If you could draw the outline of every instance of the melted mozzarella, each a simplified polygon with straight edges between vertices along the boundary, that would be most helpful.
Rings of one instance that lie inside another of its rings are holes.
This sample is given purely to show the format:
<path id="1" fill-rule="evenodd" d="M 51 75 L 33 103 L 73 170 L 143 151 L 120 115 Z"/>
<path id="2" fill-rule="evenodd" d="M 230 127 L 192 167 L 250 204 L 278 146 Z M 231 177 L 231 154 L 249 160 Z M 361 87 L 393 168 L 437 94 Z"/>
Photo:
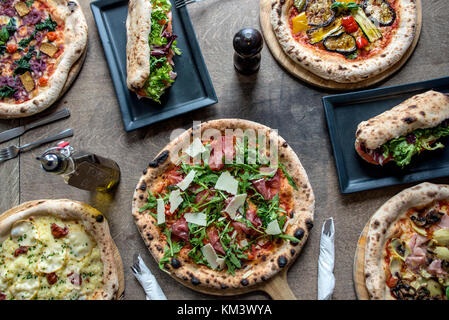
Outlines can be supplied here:
<path id="1" fill-rule="evenodd" d="M 38 232 L 33 222 L 25 220 L 17 221 L 13 226 L 11 230 L 11 236 L 13 240 L 21 246 L 31 246 L 35 245 L 39 237 Z"/>
<path id="2" fill-rule="evenodd" d="M 50 273 L 55 272 L 62 268 L 66 261 L 67 256 L 66 252 L 66 248 L 62 245 L 58 244 L 55 244 L 51 246 L 44 249 L 42 253 L 38 262 L 38 271 L 44 273 Z"/>
<path id="3" fill-rule="evenodd" d="M 40 284 L 39 275 L 29 273 L 15 281 L 14 285 L 10 289 L 11 294 L 17 299 L 22 300 L 29 300 L 35 297 L 39 289 Z"/>
<path id="4" fill-rule="evenodd" d="M 95 244 L 89 235 L 84 231 L 80 225 L 76 225 L 71 227 L 67 236 L 66 237 L 66 242 L 69 248 L 68 252 L 70 257 L 76 260 L 80 260 L 89 254 L 95 245 Z"/>
<path id="5" fill-rule="evenodd" d="M 19 232 L 15 231 L 17 237 L 7 237 L 0 245 L 0 292 L 6 295 L 6 299 L 89 299 L 95 296 L 103 286 L 103 264 L 101 260 L 101 253 L 96 243 L 84 229 L 83 225 L 76 221 L 69 221 L 50 216 L 33 217 L 33 223 L 40 239 L 34 245 L 29 247 L 27 252 L 14 256 L 14 251 L 20 246 L 18 242 Z M 69 231 L 68 235 L 56 240 L 51 233 L 52 222 L 61 227 L 67 227 Z M 45 274 L 55 272 L 57 280 L 54 284 L 49 284 Z M 69 275 L 75 273 L 81 277 L 80 286 L 77 280 L 73 284 Z M 38 279 L 33 276 L 37 275 Z"/>

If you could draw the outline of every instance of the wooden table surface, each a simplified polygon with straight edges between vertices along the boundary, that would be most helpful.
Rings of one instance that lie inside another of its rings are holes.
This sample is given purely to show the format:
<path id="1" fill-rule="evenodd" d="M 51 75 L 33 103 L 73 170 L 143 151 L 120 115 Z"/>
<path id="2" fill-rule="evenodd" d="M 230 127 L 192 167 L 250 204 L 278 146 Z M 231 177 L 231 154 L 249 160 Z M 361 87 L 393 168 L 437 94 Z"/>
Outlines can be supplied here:
<path id="1" fill-rule="evenodd" d="M 317 299 L 317 265 L 320 231 L 323 221 L 330 216 L 335 218 L 336 237 L 335 286 L 334 299 L 354 299 L 352 264 L 358 237 L 369 216 L 386 200 L 409 185 L 391 187 L 344 196 L 339 191 L 336 171 L 320 97 L 334 92 L 316 89 L 292 77 L 277 64 L 266 47 L 263 49 L 261 71 L 254 76 L 242 76 L 235 72 L 232 61 L 233 56 L 232 37 L 240 28 L 249 26 L 259 28 L 259 2 L 255 0 L 208 0 L 189 6 L 189 12 L 219 100 L 218 104 L 129 133 L 124 130 L 118 105 L 98 33 L 87 0 L 80 0 L 90 27 L 86 63 L 73 87 L 44 115 L 69 106 L 72 114 L 70 118 L 29 132 L 17 139 L 0 145 L 4 147 L 10 143 L 24 144 L 70 127 L 74 129 L 76 135 L 69 141 L 77 148 L 91 151 L 116 160 L 121 168 L 122 177 L 119 187 L 111 194 L 94 194 L 65 185 L 62 178 L 44 173 L 35 159 L 46 147 L 41 147 L 23 154 L 17 159 L 0 164 L 0 212 L 28 200 L 68 198 L 87 202 L 101 211 L 108 217 L 112 235 L 121 253 L 125 269 L 125 299 L 144 299 L 143 291 L 129 270 L 134 253 L 140 253 L 158 280 L 168 299 L 206 299 L 215 297 L 197 293 L 182 286 L 160 270 L 141 240 L 131 214 L 131 202 L 134 189 L 142 171 L 153 157 L 168 143 L 171 131 L 176 128 L 189 128 L 194 120 L 206 120 L 235 117 L 252 120 L 277 129 L 297 153 L 309 176 L 316 197 L 315 226 L 301 255 L 289 271 L 288 278 L 292 290 L 299 299 Z M 420 41 L 409 62 L 397 73 L 382 83 L 378 87 L 400 84 L 447 76 L 449 68 L 449 0 L 428 0 L 423 3 L 423 28 Z M 22 120 L 0 121 L 0 131 L 34 120 L 40 116 Z M 270 298 L 263 293 L 249 293 L 238 299 L 265 299 Z M 449 182 L 447 178 L 435 182 Z"/>

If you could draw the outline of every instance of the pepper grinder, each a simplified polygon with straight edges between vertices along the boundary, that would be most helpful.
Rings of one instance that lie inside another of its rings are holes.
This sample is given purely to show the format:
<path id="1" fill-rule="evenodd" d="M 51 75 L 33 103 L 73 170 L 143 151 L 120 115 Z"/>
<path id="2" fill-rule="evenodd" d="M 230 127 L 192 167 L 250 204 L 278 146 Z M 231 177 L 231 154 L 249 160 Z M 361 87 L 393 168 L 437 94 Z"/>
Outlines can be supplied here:
<path id="1" fill-rule="evenodd" d="M 234 65 L 237 70 L 241 73 L 247 75 L 252 74 L 258 71 L 260 67 L 261 55 L 260 53 L 263 47 L 263 38 L 261 34 L 257 29 L 251 28 L 244 28 L 237 32 L 233 40 L 233 44 L 235 52 L 234 55 Z"/>

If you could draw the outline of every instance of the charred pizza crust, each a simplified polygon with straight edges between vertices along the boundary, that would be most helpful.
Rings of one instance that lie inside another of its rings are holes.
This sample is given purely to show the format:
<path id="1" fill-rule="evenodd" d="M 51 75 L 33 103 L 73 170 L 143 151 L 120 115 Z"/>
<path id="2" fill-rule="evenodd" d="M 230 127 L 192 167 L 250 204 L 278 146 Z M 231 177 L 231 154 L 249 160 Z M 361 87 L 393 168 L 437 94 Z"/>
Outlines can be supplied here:
<path id="1" fill-rule="evenodd" d="M 148 38 L 151 31 L 151 16 L 152 8 L 151 1 L 147 0 L 130 0 L 128 7 L 128 14 L 126 22 L 127 34 L 127 85 L 130 90 L 135 90 L 143 87 L 150 74 L 150 51 L 148 45 Z"/>
<path id="2" fill-rule="evenodd" d="M 325 79 L 343 83 L 356 83 L 373 77 L 381 73 L 391 67 L 401 59 L 413 41 L 417 22 L 417 8 L 414 0 L 400 0 L 396 14 L 399 21 L 398 27 L 394 29 L 391 39 L 387 45 L 382 51 L 368 59 L 356 60 L 346 59 L 343 55 L 330 53 L 322 49 L 300 43 L 293 37 L 289 23 L 289 11 L 293 4 L 293 0 L 271 0 L 271 21 L 273 29 L 284 52 L 296 63 L 307 70 Z"/>
<path id="3" fill-rule="evenodd" d="M 225 270 L 217 271 L 182 259 L 180 268 L 175 268 L 167 264 L 167 269 L 174 278 L 183 284 L 196 290 L 203 291 L 210 293 L 229 295 L 238 293 L 250 286 L 255 286 L 268 280 L 283 269 L 289 266 L 299 254 L 307 239 L 311 228 L 313 227 L 314 195 L 306 173 L 295 153 L 282 137 L 276 134 L 279 144 L 279 158 L 293 178 L 298 187 L 298 191 L 293 190 L 294 208 L 294 214 L 292 220 L 289 224 L 286 233 L 299 238 L 298 242 L 285 241 L 271 254 L 254 266 L 252 274 L 246 278 L 242 276 L 247 272 L 243 269 L 235 270 L 235 276 L 228 274 Z M 167 145 L 149 165 L 138 183 L 133 197 L 132 212 L 137 226 L 146 245 L 157 262 L 163 257 L 165 242 L 154 218 L 144 212 L 139 213 L 139 209 L 145 204 L 148 196 L 147 190 L 151 188 L 153 183 L 163 174 L 170 165 L 169 157 L 172 152 L 179 150 L 178 146 L 189 140 L 193 129 L 189 129 Z M 272 132 L 270 128 L 254 122 L 238 119 L 223 119 L 206 122 L 201 125 L 201 133 L 208 129 L 219 129 L 223 134 L 225 129 L 246 129 L 263 130 L 267 132 Z"/>
<path id="4" fill-rule="evenodd" d="M 385 254 L 384 250 L 386 243 L 394 234 L 396 222 L 405 216 L 407 210 L 411 208 L 428 204 L 434 201 L 445 200 L 449 200 L 449 185 L 438 185 L 425 182 L 416 186 L 404 190 L 390 199 L 382 206 L 378 210 L 372 217 L 370 221 L 365 250 L 364 268 L 365 272 L 366 286 L 371 299 L 391 299 L 392 297 L 386 285 L 386 278 L 383 266 L 383 262 Z"/>
<path id="5" fill-rule="evenodd" d="M 42 200 L 26 202 L 19 206 L 13 208 L 0 215 L 0 242 L 9 236 L 12 226 L 16 221 L 23 220 L 33 216 L 40 216 L 53 215 L 61 219 L 71 219 L 81 221 L 86 231 L 94 238 L 101 253 L 101 259 L 103 263 L 103 290 L 95 295 L 94 299 L 107 300 L 122 298 L 117 295 L 121 294 L 119 286 L 120 278 L 123 277 L 122 263 L 110 234 L 108 224 L 105 217 L 97 210 L 84 203 L 76 201 L 64 199 L 58 200 Z"/>
<path id="6" fill-rule="evenodd" d="M 59 97 L 67 80 L 70 71 L 72 67 L 82 55 L 87 45 L 87 23 L 81 8 L 77 0 L 35 0 L 41 2 L 52 9 L 55 20 L 64 22 L 64 53 L 57 59 L 55 71 L 48 80 L 48 84 L 44 87 L 40 87 L 37 95 L 31 99 L 21 103 L 12 103 L 0 102 L 0 118 L 17 118 L 29 116 L 41 112 L 53 104 Z"/>
<path id="7" fill-rule="evenodd" d="M 436 127 L 449 117 L 449 96 L 432 90 L 424 93 L 416 95 L 403 102 L 397 106 L 369 120 L 361 122 L 358 126 L 356 133 L 356 143 L 364 146 L 369 149 L 374 150 L 390 140 L 407 134 L 419 128 L 423 129 Z"/>

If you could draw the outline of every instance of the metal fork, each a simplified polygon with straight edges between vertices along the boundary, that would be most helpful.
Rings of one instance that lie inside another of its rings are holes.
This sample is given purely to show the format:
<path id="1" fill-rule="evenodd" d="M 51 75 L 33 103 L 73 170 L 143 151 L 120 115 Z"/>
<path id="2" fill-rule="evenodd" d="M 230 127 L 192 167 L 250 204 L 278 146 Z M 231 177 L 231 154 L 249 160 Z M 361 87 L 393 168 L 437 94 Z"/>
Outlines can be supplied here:
<path id="1" fill-rule="evenodd" d="M 25 145 L 19 147 L 14 145 L 0 150 L 0 163 L 17 157 L 20 152 L 29 150 L 33 148 L 49 142 L 62 139 L 73 136 L 73 129 L 67 129 L 56 134 Z"/>
<path id="2" fill-rule="evenodd" d="M 328 236 L 331 236 L 332 232 L 331 226 L 332 228 L 332 219 L 330 218 L 326 220 L 324 224 L 324 231 L 323 233 Z"/>
<path id="3" fill-rule="evenodd" d="M 177 0 L 173 1 L 175 2 L 175 7 L 179 9 L 180 8 L 192 3 L 203 1 L 204 0 Z"/>
<path id="4" fill-rule="evenodd" d="M 141 272 L 141 271 L 138 258 L 138 254 L 134 254 L 133 259 L 133 265 L 131 267 L 132 272 L 135 274 L 140 274 Z"/>

